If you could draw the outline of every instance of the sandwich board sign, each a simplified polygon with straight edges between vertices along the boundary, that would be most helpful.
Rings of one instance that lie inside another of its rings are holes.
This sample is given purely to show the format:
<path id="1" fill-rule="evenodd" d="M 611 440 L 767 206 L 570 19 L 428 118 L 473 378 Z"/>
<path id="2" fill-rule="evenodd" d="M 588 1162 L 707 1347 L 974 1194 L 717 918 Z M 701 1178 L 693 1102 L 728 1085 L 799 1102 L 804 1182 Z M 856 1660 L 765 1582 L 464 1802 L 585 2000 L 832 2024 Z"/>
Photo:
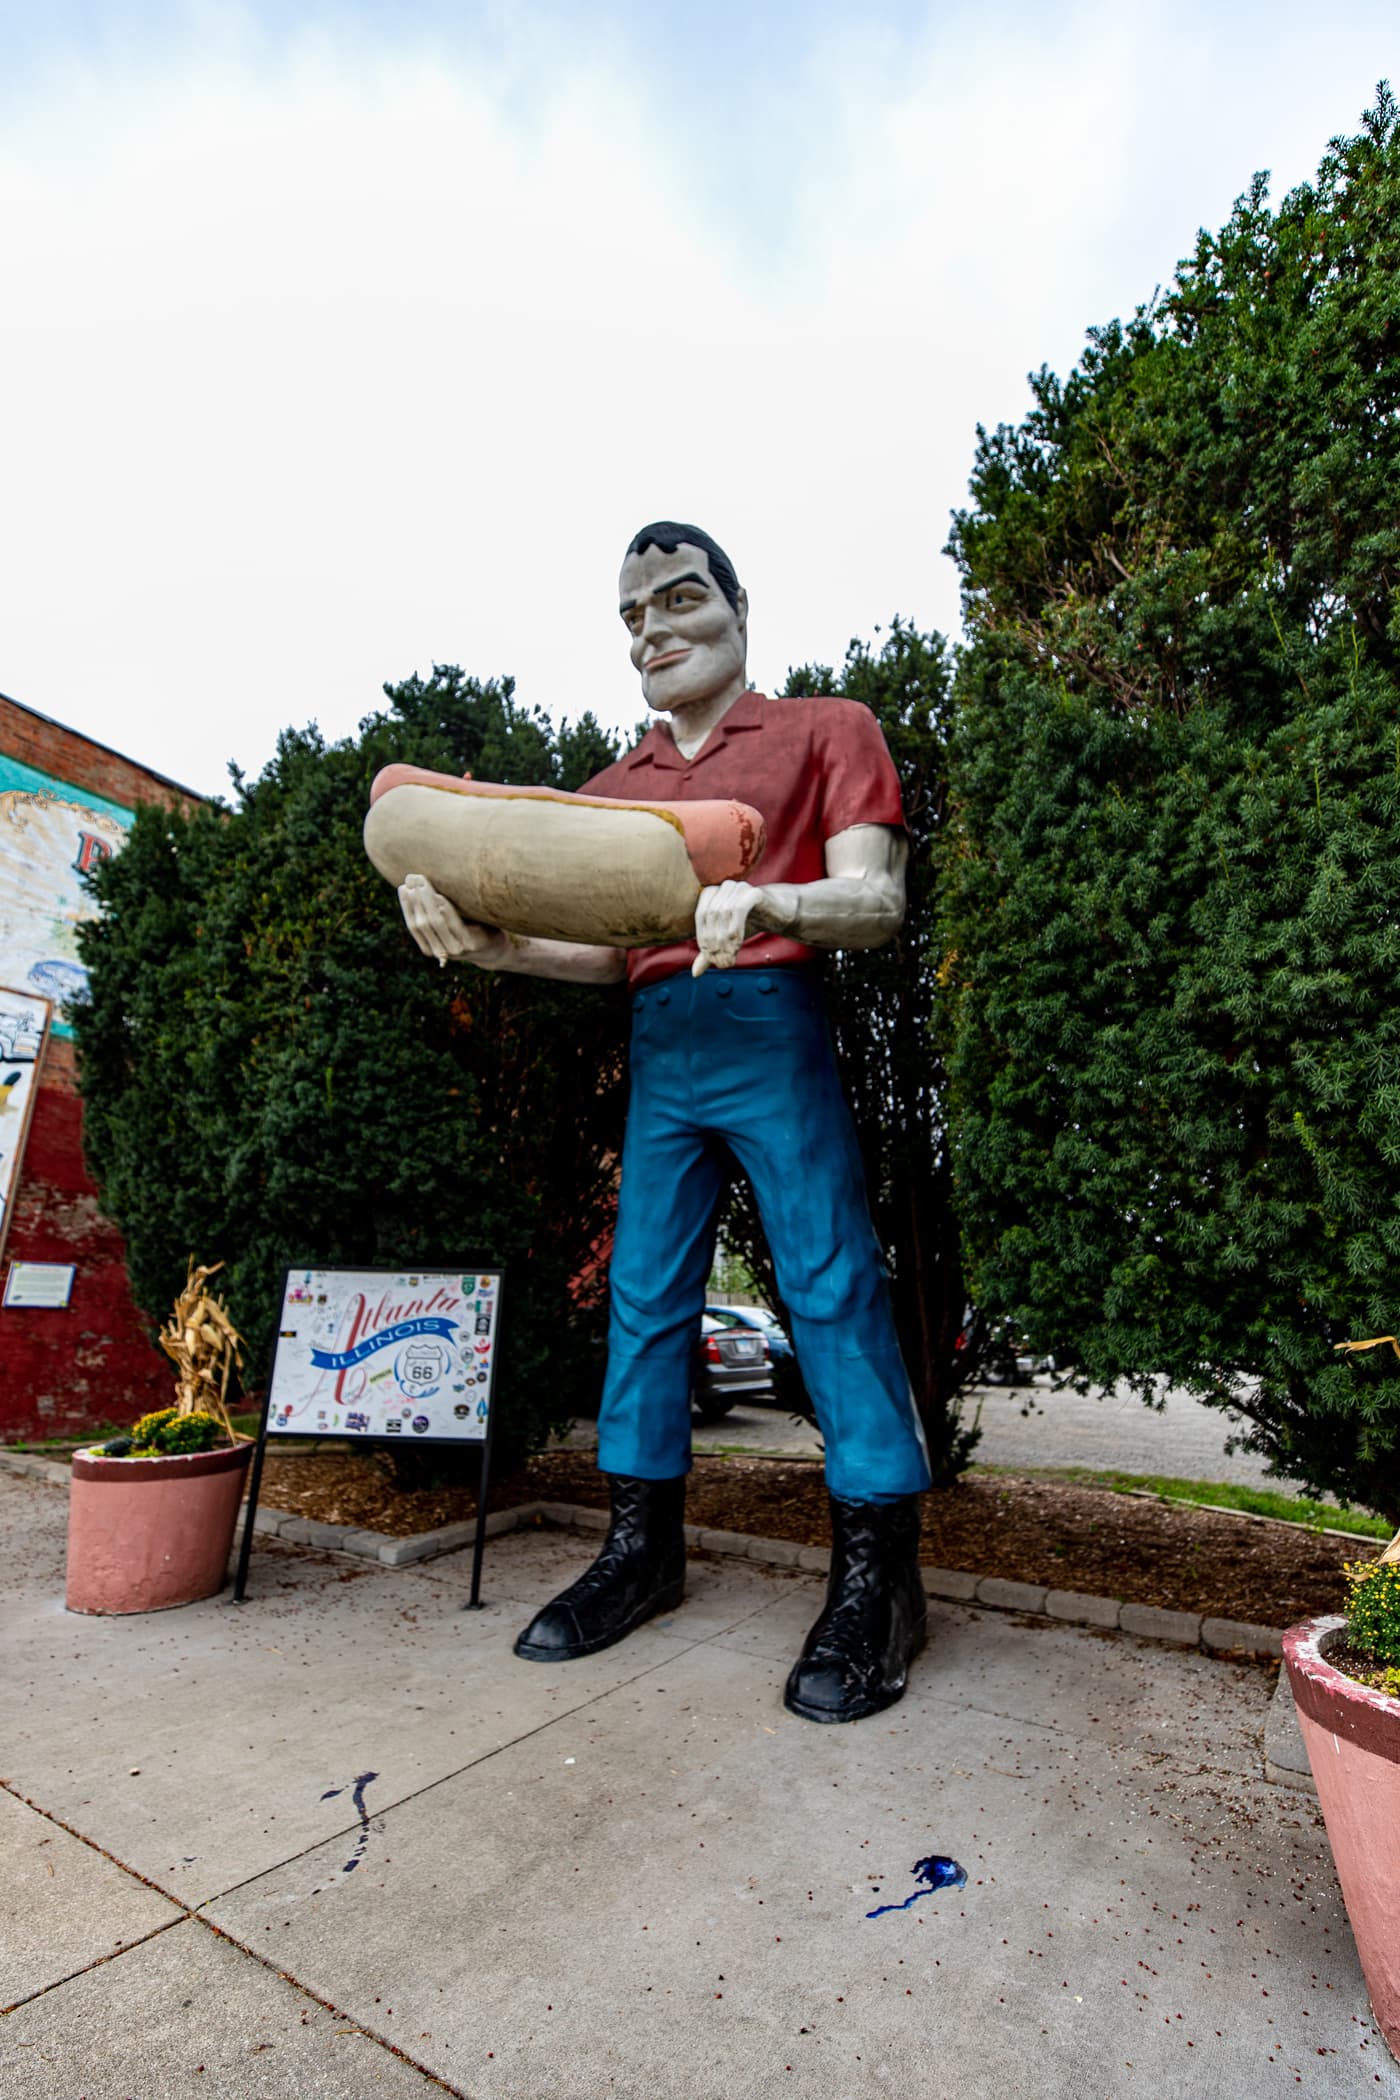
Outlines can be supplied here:
<path id="1" fill-rule="evenodd" d="M 234 1600 L 242 1602 L 265 1448 L 280 1438 L 332 1440 L 378 1447 L 451 1444 L 479 1449 L 481 1464 L 471 1601 L 478 1605 L 500 1327 L 503 1271 L 499 1265 L 477 1264 L 446 1270 L 293 1267 L 285 1276 L 271 1377 L 253 1467 Z"/>

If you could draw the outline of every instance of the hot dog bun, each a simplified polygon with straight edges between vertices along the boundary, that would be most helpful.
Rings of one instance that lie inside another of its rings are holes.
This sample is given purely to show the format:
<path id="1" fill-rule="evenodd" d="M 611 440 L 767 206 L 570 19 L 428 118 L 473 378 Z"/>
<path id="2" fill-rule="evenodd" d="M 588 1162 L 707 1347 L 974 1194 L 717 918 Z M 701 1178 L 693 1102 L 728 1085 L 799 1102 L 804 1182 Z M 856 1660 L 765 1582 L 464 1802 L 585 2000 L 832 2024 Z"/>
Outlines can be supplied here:
<path id="1" fill-rule="evenodd" d="M 740 802 L 713 801 L 666 804 L 622 801 L 543 788 L 518 788 L 448 776 L 406 765 L 392 765 L 376 776 L 365 826 L 365 850 L 380 873 L 397 887 L 411 872 L 423 875 L 471 921 L 526 936 L 625 947 L 659 944 L 693 936 L 695 907 L 702 887 L 748 875 L 764 849 L 764 822 L 759 812 Z"/>

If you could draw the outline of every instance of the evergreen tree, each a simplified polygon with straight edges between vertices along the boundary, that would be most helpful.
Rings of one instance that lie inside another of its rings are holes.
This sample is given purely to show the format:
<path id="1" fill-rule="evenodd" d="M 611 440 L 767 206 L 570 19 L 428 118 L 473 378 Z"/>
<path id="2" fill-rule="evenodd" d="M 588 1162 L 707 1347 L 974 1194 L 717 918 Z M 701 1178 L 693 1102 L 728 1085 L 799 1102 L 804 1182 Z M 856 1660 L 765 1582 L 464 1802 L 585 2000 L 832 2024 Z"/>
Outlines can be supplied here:
<path id="1" fill-rule="evenodd" d="M 839 679 L 828 666 L 806 666 L 789 672 L 786 695 L 842 695 L 869 707 L 881 724 L 899 775 L 909 834 L 906 917 L 900 935 L 879 950 L 839 952 L 826 960 L 827 995 L 841 1074 L 860 1140 L 875 1224 L 889 1265 L 896 1325 L 927 1439 L 936 1482 L 949 1483 L 968 1463 L 978 1432 L 962 1424 L 957 1395 L 985 1352 L 985 1323 L 969 1319 L 958 1232 L 950 1201 L 951 1177 L 942 1074 L 931 1029 L 939 992 L 933 934 L 935 851 L 943 815 L 950 664 L 946 643 L 896 620 L 878 651 L 853 640 Z M 740 1179 L 733 1189 L 723 1232 L 781 1310 L 777 1283 L 749 1186 Z M 799 1383 L 793 1390 L 794 1403 L 810 1411 Z"/>
<path id="2" fill-rule="evenodd" d="M 1094 1383 L 1129 1378 L 1151 1399 L 1157 1373 L 1238 1414 L 1276 1471 L 1400 1519 L 1400 1366 L 1390 1351 L 1339 1359 L 1336 1343 L 1400 1329 L 1400 917 L 1400 121 L 1384 85 L 1358 136 L 1333 141 L 1315 179 L 1271 208 L 1260 176 L 1217 236 L 1204 233 L 1168 291 L 1125 324 L 1097 329 L 1067 382 L 1041 371 L 1022 425 L 979 434 L 971 507 L 954 522 L 970 643 L 959 672 L 942 927 L 947 1047 L 959 1197 L 979 1301 Z"/>
<path id="3" fill-rule="evenodd" d="M 390 706 L 365 720 L 357 740 L 328 745 L 315 728 L 286 732 L 260 779 L 237 783 L 235 808 L 139 810 L 124 852 L 99 868 L 92 886 L 105 911 L 80 933 L 91 993 L 76 1017 L 88 1151 L 104 1209 L 123 1229 L 136 1300 L 154 1322 L 163 1316 L 184 1277 L 187 1254 L 226 1262 L 229 1311 L 249 1341 L 250 1378 L 259 1383 L 269 1368 L 285 1265 L 450 1265 L 489 1255 L 509 1264 L 500 1418 L 508 1450 L 531 1446 L 595 1395 L 602 1364 L 602 1283 L 593 1256 L 611 1226 L 623 1111 L 625 1002 L 619 994 L 429 964 L 406 933 L 394 893 L 366 860 L 360 833 L 375 771 L 395 760 L 502 781 L 577 787 L 616 753 L 591 716 L 561 731 L 515 702 L 511 680 L 484 684 L 441 666 L 386 691 Z"/>

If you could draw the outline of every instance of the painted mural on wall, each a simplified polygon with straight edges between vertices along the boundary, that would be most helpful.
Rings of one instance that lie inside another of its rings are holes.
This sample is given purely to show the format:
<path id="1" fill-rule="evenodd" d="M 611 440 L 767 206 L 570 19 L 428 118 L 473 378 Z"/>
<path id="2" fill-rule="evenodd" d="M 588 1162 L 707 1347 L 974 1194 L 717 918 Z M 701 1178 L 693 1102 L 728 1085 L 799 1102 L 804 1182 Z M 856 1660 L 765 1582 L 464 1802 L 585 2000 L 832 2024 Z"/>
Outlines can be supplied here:
<path id="1" fill-rule="evenodd" d="M 51 1014 L 49 999 L 0 984 L 0 1251 L 3 1251 L 12 1203 L 15 1196 L 44 1041 Z"/>
<path id="2" fill-rule="evenodd" d="M 77 957 L 76 927 L 96 911 L 80 879 L 95 863 L 119 850 L 133 821 L 133 812 L 0 753 L 0 980 L 53 1000 L 55 1034 L 72 1034 L 62 1012 L 63 1004 L 86 986 L 86 973 Z"/>

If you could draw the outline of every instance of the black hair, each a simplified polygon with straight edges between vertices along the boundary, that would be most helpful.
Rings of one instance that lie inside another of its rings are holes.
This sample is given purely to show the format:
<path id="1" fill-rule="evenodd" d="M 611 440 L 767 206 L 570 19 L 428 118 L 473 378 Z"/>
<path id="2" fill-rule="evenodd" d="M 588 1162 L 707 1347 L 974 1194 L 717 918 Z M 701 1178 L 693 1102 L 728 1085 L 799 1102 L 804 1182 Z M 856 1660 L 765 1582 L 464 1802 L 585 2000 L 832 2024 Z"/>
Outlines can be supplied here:
<path id="1" fill-rule="evenodd" d="M 663 553 L 672 554 L 683 544 L 697 547 L 706 555 L 712 577 L 735 613 L 739 612 L 739 583 L 733 564 L 718 543 L 700 528 L 672 521 L 658 521 L 645 526 L 635 534 L 626 551 L 628 558 L 656 545 Z"/>

